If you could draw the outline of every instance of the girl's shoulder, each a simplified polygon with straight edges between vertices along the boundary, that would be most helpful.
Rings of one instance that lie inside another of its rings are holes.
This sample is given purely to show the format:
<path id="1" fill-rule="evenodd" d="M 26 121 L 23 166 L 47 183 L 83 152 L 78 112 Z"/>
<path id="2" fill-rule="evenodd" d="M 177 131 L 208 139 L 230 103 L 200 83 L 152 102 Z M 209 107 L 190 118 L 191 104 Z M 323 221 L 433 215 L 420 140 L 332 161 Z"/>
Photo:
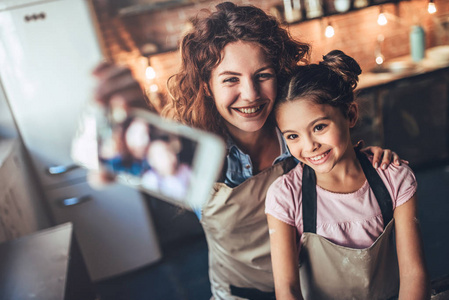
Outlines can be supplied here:
<path id="1" fill-rule="evenodd" d="M 396 165 L 392 163 L 388 165 L 388 166 L 385 170 L 381 168 L 380 167 L 376 169 L 377 173 L 382 177 L 380 178 L 387 180 L 387 182 L 391 183 L 400 182 L 404 180 L 406 178 L 413 178 L 413 180 L 416 180 L 414 173 L 408 164 L 402 161 L 400 166 Z M 367 155 L 368 159 L 372 163 L 373 159 L 373 155 Z"/>
<path id="2" fill-rule="evenodd" d="M 300 210 L 301 208 L 302 171 L 303 169 L 300 163 L 291 170 L 285 174 L 279 177 L 273 182 L 269 188 L 266 196 L 265 213 L 269 214 L 294 227 L 298 220 L 297 216 L 301 216 Z"/>
<path id="3" fill-rule="evenodd" d="M 384 170 L 380 168 L 375 169 L 384 183 L 392 198 L 394 206 L 395 207 L 399 206 L 406 202 L 416 193 L 417 187 L 417 183 L 415 175 L 410 167 L 406 163 L 402 162 L 399 166 L 391 164 Z M 368 156 L 368 157 L 372 163 L 372 157 Z"/>
<path id="4" fill-rule="evenodd" d="M 277 191 L 283 191 L 287 190 L 292 191 L 298 192 L 296 191 L 301 191 L 302 184 L 302 180 L 303 166 L 299 163 L 289 171 L 276 179 L 274 181 L 271 185 L 269 189 Z"/>

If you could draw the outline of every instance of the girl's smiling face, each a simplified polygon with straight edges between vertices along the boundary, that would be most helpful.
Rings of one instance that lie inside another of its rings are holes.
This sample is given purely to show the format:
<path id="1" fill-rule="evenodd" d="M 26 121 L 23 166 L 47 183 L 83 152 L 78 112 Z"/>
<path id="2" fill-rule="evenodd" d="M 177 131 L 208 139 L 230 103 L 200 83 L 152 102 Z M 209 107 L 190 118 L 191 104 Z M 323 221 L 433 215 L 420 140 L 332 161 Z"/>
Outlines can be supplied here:
<path id="1" fill-rule="evenodd" d="M 307 99 L 299 99 L 281 104 L 276 113 L 276 119 L 279 127 L 286 141 L 292 155 L 315 170 L 316 173 L 328 173 L 332 171 L 337 164 L 350 157 L 350 153 L 348 150 L 352 149 L 352 145 L 350 137 L 349 129 L 354 126 L 357 119 L 357 106 L 352 104 L 349 111 L 349 117 L 346 119 L 340 109 L 326 104 L 318 104 L 311 100 Z"/>
<path id="2" fill-rule="evenodd" d="M 264 52 L 258 44 L 254 43 L 240 41 L 228 44 L 224 49 L 221 63 L 212 71 L 209 83 L 209 88 L 214 100 L 218 111 L 225 121 L 227 127 L 231 134 L 235 135 L 244 132 L 255 132 L 261 129 L 265 123 L 272 109 L 276 98 L 277 88 L 276 74 L 271 62 L 267 58 Z"/>

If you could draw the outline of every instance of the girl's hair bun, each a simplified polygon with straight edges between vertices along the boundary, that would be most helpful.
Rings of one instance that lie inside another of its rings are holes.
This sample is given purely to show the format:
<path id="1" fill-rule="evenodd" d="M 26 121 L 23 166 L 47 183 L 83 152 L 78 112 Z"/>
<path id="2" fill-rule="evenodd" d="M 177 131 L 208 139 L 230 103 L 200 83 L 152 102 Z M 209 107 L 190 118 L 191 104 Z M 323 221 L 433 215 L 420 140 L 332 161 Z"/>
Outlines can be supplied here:
<path id="1" fill-rule="evenodd" d="M 218 11 L 225 11 L 229 10 L 229 11 L 233 10 L 237 7 L 234 3 L 230 2 L 223 2 L 216 5 L 217 12 Z"/>
<path id="2" fill-rule="evenodd" d="M 353 91 L 356 88 L 358 80 L 358 75 L 360 75 L 362 71 L 358 63 L 351 57 L 347 55 L 343 52 L 339 50 L 334 50 L 323 56 L 323 60 L 318 64 L 325 66 L 340 76 L 350 87 Z"/>

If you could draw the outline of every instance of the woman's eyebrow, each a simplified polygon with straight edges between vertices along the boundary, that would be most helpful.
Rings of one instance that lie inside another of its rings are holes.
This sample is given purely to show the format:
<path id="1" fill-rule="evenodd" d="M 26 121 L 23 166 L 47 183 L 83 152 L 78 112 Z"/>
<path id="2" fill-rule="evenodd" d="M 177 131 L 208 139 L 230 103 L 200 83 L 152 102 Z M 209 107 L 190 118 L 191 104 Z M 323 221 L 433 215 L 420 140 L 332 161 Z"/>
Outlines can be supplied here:
<path id="1" fill-rule="evenodd" d="M 267 69 L 274 69 L 274 67 L 270 65 L 266 65 L 268 66 L 265 66 L 259 69 L 254 73 L 257 73 L 263 71 Z"/>
<path id="2" fill-rule="evenodd" d="M 218 76 L 229 75 L 241 75 L 241 73 L 232 71 L 224 71 L 220 73 L 219 72 Z"/>
<path id="3" fill-rule="evenodd" d="M 230 71 L 226 70 L 218 74 L 218 76 L 229 75 L 234 75 L 238 76 L 243 74 L 242 73 L 234 71 Z M 265 70 L 269 69 L 273 69 L 274 67 L 270 65 L 269 65 L 262 67 L 256 70 L 254 73 L 258 73 Z"/>

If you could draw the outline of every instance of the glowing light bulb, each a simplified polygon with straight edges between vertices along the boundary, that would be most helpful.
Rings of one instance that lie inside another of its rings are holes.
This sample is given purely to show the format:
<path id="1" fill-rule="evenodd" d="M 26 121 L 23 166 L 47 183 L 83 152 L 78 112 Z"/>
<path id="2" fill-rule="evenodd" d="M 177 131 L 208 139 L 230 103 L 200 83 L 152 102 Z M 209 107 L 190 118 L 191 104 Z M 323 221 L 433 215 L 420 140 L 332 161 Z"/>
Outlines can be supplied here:
<path id="1" fill-rule="evenodd" d="M 146 69 L 145 73 L 146 77 L 146 78 L 150 80 L 155 78 L 156 77 L 156 73 L 153 67 L 149 66 Z"/>
<path id="2" fill-rule="evenodd" d="M 325 31 L 325 36 L 328 38 L 330 38 L 334 36 L 335 32 L 334 28 L 329 24 L 326 28 Z"/>
<path id="3" fill-rule="evenodd" d="M 384 13 L 379 13 L 378 17 L 377 22 L 380 26 L 383 26 L 387 24 L 388 22 L 386 17 Z"/>
<path id="4" fill-rule="evenodd" d="M 375 59 L 376 63 L 379 65 L 383 64 L 384 60 L 383 56 L 382 55 L 378 55 Z"/>
<path id="5" fill-rule="evenodd" d="M 432 0 L 430 0 L 428 4 L 428 10 L 429 14 L 434 14 L 437 10 L 435 4 Z"/>
<path id="6" fill-rule="evenodd" d="M 159 89 L 157 84 L 151 84 L 149 88 L 150 92 L 153 92 L 154 93 L 158 91 Z"/>

